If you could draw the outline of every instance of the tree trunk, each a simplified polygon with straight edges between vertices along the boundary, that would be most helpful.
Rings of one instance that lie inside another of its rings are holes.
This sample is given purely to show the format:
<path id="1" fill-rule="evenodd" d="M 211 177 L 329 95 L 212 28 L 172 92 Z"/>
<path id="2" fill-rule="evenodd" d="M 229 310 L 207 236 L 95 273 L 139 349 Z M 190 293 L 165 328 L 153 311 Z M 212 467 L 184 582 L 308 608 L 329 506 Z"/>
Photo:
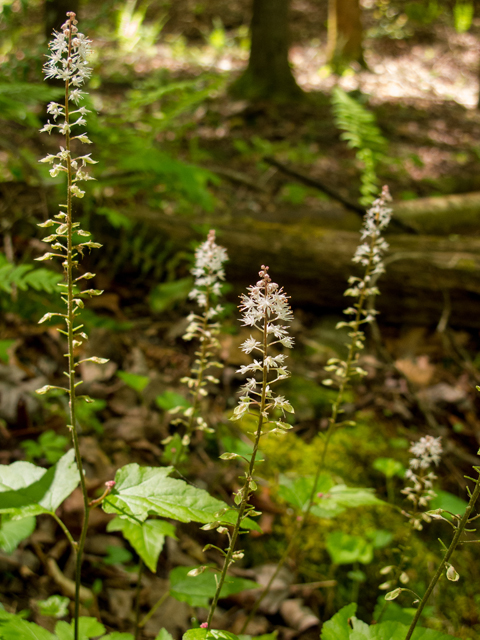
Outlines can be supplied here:
<path id="1" fill-rule="evenodd" d="M 362 33 L 361 12 L 359 0 L 329 0 L 328 31 L 327 59 L 332 67 L 336 70 L 340 70 L 351 62 L 357 62 L 365 66 L 363 55 L 362 40 Z"/>
<path id="2" fill-rule="evenodd" d="M 239 97 L 251 99 L 287 100 L 302 94 L 293 76 L 288 59 L 289 43 L 288 14 L 290 0 L 253 0 L 253 12 L 251 24 L 251 48 L 249 62 L 247 69 L 244 73 L 231 87 L 232 93 Z"/>

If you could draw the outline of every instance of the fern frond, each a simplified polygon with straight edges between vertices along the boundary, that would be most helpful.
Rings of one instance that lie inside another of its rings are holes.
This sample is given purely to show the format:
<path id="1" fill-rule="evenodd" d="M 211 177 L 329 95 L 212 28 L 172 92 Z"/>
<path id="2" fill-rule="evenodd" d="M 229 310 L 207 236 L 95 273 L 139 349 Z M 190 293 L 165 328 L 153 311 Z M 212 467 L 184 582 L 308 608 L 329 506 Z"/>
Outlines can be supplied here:
<path id="1" fill-rule="evenodd" d="M 382 134 L 376 122 L 375 115 L 341 89 L 337 87 L 332 91 L 332 106 L 335 124 L 342 132 L 341 139 L 346 141 L 349 147 L 357 151 L 356 156 L 363 166 L 361 178 L 361 196 L 360 203 L 365 206 L 371 205 L 378 192 L 379 182 L 376 172 L 378 164 L 385 156 L 387 149 L 388 143 Z"/>
<path id="2" fill-rule="evenodd" d="M 62 276 L 59 274 L 44 268 L 36 268 L 30 264 L 12 265 L 7 259 L 3 253 L 0 253 L 0 290 L 10 295 L 13 285 L 22 291 L 27 291 L 31 289 L 41 292 L 51 293 L 57 290 L 56 285 L 62 280 Z"/>

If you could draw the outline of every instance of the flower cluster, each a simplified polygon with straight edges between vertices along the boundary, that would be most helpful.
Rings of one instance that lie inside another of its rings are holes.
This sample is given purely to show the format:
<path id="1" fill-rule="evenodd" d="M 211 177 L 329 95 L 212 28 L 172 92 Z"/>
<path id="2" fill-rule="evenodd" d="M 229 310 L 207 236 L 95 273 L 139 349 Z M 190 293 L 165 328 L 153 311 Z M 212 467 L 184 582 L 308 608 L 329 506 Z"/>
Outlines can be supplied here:
<path id="1" fill-rule="evenodd" d="M 223 309 L 221 305 L 212 303 L 221 293 L 221 283 L 226 278 L 223 264 L 229 259 L 225 248 L 215 243 L 215 230 L 210 230 L 206 241 L 195 250 L 195 263 L 191 273 L 195 278 L 194 287 L 189 294 L 189 298 L 196 300 L 199 307 L 205 309 L 202 316 L 194 314 L 189 315 L 190 323 L 184 338 L 188 340 L 196 336 L 205 318 L 209 320 L 217 316 Z"/>
<path id="2" fill-rule="evenodd" d="M 69 12 L 61 33 L 55 33 L 53 41 L 49 45 L 52 52 L 44 69 L 47 78 L 53 77 L 65 80 L 65 106 L 51 102 L 47 109 L 55 121 L 59 116 L 64 119 L 63 124 L 55 125 L 48 123 L 41 131 L 50 132 L 57 127 L 65 137 L 65 144 L 56 155 L 48 155 L 39 162 L 56 163 L 49 173 L 54 177 L 61 172 L 66 173 L 68 189 L 67 203 L 58 206 L 66 211 L 60 211 L 50 219 L 37 226 L 45 228 L 56 227 L 54 232 L 45 237 L 43 241 L 50 244 L 52 250 L 35 260 L 48 261 L 55 257 L 61 258 L 66 276 L 66 283 L 59 283 L 62 299 L 67 307 L 67 314 L 47 313 L 40 319 L 39 324 L 57 316 L 64 318 L 67 325 L 67 333 L 69 348 L 70 374 L 73 380 L 75 367 L 80 363 L 73 364 L 74 351 L 88 338 L 82 330 L 83 325 L 74 326 L 74 320 L 78 311 L 84 307 L 83 298 L 97 296 L 104 292 L 96 289 L 87 289 L 80 292 L 78 283 L 94 278 L 95 274 L 88 272 L 74 278 L 73 272 L 78 266 L 78 257 L 87 249 L 99 248 L 103 245 L 90 240 L 91 233 L 80 228 L 80 223 L 73 221 L 72 196 L 83 197 L 84 193 L 75 182 L 93 179 L 83 170 L 86 165 L 97 163 L 90 158 L 90 154 L 73 158 L 70 151 L 70 143 L 74 138 L 69 135 L 72 125 L 85 125 L 84 115 L 88 112 L 84 107 L 69 113 L 68 99 L 78 102 L 82 93 L 77 87 L 69 93 L 70 86 L 79 87 L 90 74 L 90 69 L 86 63 L 86 58 L 90 51 L 89 45 L 90 41 L 77 31 L 75 13 Z M 76 122 L 70 125 L 69 119 L 72 114 L 80 114 Z M 84 142 L 90 142 L 84 133 L 74 137 Z M 100 363 L 108 361 L 101 358 L 88 359 Z M 37 393 L 44 393 L 50 388 L 48 385 Z M 73 381 L 69 392 L 73 396 Z"/>
<path id="3" fill-rule="evenodd" d="M 92 70 L 88 63 L 88 57 L 91 53 L 91 41 L 82 34 L 78 32 L 77 21 L 73 12 L 67 13 L 68 20 L 61 27 L 61 32 L 54 32 L 54 39 L 48 44 L 51 52 L 44 67 L 44 72 L 47 79 L 52 78 L 63 80 L 73 87 L 80 87 L 91 75 Z M 69 97 L 77 103 L 82 92 L 78 91 Z"/>
<path id="4" fill-rule="evenodd" d="M 402 492 L 413 504 L 413 513 L 405 513 L 414 529 L 422 530 L 423 526 L 422 521 L 431 522 L 431 517 L 425 513 L 418 514 L 418 509 L 422 507 L 427 507 L 429 502 L 437 495 L 432 489 L 433 483 L 437 477 L 430 469 L 433 465 L 438 465 L 442 452 L 441 438 L 435 438 L 431 436 L 424 436 L 417 443 L 413 443 L 409 450 L 413 455 L 409 464 L 409 468 L 406 472 L 405 477 L 411 484 L 403 489 Z"/>
<path id="5" fill-rule="evenodd" d="M 225 278 L 224 264 L 228 259 L 227 250 L 215 243 L 215 231 L 211 230 L 206 241 L 199 246 L 195 253 L 195 263 L 191 272 L 195 279 L 194 287 L 188 296 L 195 300 L 202 310 L 201 314 L 191 313 L 188 318 L 189 323 L 186 332 L 183 336 L 185 340 L 198 339 L 201 348 L 196 352 L 196 357 L 190 376 L 184 377 L 181 381 L 187 385 L 192 395 L 192 404 L 187 408 L 175 408 L 172 413 L 182 411 L 184 417 L 173 420 L 172 424 L 184 424 L 185 432 L 181 441 L 181 448 L 188 446 L 193 430 L 209 431 L 208 425 L 202 416 L 198 414 L 201 398 L 207 396 L 206 383 L 219 383 L 218 379 L 211 375 L 205 375 L 208 368 L 215 367 L 222 368 L 221 364 L 213 359 L 217 352 L 219 345 L 217 336 L 221 327 L 216 320 L 218 314 L 224 309 L 215 301 L 221 292 L 221 283 Z M 171 441 L 171 437 L 163 441 L 164 445 Z M 181 451 L 177 451 L 176 460 L 180 458 Z"/>
<path id="6" fill-rule="evenodd" d="M 293 409 L 286 399 L 273 393 L 271 385 L 290 376 L 284 365 L 286 358 L 285 354 L 270 355 L 269 350 L 274 346 L 280 344 L 287 348 L 293 348 L 293 339 L 288 334 L 288 327 L 280 323 L 293 321 L 293 315 L 286 295 L 276 283 L 272 282 L 268 272 L 268 267 L 262 266 L 259 281 L 248 289 L 248 295 L 242 294 L 240 307 L 243 317 L 243 325 L 257 328 L 263 335 L 263 341 L 258 341 L 252 335 L 244 342 L 241 348 L 245 353 L 250 354 L 255 351 L 260 355 L 259 359 L 254 358 L 252 363 L 241 367 L 236 373 L 244 374 L 260 372 L 263 380 L 257 381 L 255 377 L 248 378 L 246 383 L 242 387 L 240 401 L 234 412 L 233 419 L 237 420 L 250 411 L 251 407 L 261 406 L 264 415 L 268 415 L 269 411 L 277 408 L 284 412 L 293 412 Z M 276 426 L 273 431 L 283 431 L 291 427 L 281 420 L 273 420 Z M 274 378 L 267 380 L 270 372 L 274 374 Z M 262 408 L 262 398 L 265 404 Z"/>
<path id="7" fill-rule="evenodd" d="M 361 243 L 357 248 L 352 262 L 359 264 L 364 267 L 363 277 L 351 276 L 348 281 L 349 286 L 343 295 L 350 297 L 357 298 L 356 302 L 344 310 L 344 314 L 354 317 L 349 321 L 342 321 L 337 324 L 337 329 L 344 327 L 351 329 L 349 336 L 351 338 L 347 360 L 341 360 L 335 357 L 329 360 L 324 370 L 333 373 L 339 381 L 345 383 L 354 376 L 363 376 L 366 372 L 358 365 L 359 353 L 363 348 L 365 336 L 360 327 L 364 324 L 372 323 L 377 313 L 373 305 L 374 297 L 380 293 L 375 284 L 376 280 L 384 271 L 382 259 L 389 246 L 380 234 L 389 224 L 391 217 L 391 210 L 386 206 L 386 202 L 392 199 L 387 186 L 383 186 L 381 197 L 374 201 L 371 208 L 367 211 L 361 231 Z M 322 382 L 327 386 L 333 384 L 334 380 L 328 379 Z"/>
<path id="8" fill-rule="evenodd" d="M 83 34 L 79 33 L 76 24 L 75 14 L 70 12 L 61 32 L 56 32 L 53 40 L 49 45 L 51 52 L 49 59 L 44 68 L 46 79 L 53 78 L 65 81 L 66 92 L 64 105 L 54 102 L 48 103 L 47 112 L 53 116 L 54 124 L 49 121 L 40 131 L 51 133 L 56 130 L 66 137 L 66 145 L 55 155 L 49 154 L 39 162 L 53 164 L 50 174 L 53 178 L 63 172 L 69 175 L 69 192 L 70 196 L 82 198 L 85 194 L 76 183 L 93 179 L 85 170 L 86 164 L 96 164 L 89 154 L 83 155 L 73 158 L 70 151 L 70 140 L 78 140 L 83 143 L 92 143 L 84 131 L 72 136 L 74 127 L 83 127 L 87 124 L 84 116 L 90 111 L 83 107 L 70 111 L 69 106 L 69 101 L 73 101 L 77 105 L 85 93 L 78 88 L 91 76 L 91 68 L 88 64 L 87 58 L 91 52 L 90 47 L 90 41 Z M 62 122 L 57 123 L 57 118 L 62 118 Z M 75 121 L 71 120 L 71 116 L 75 116 Z"/>

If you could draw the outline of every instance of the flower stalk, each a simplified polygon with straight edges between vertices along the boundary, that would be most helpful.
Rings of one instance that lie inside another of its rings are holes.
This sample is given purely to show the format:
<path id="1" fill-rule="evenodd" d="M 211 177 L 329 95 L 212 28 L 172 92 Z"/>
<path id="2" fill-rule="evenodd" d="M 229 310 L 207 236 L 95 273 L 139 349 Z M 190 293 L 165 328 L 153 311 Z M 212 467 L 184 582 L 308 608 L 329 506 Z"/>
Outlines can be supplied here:
<path id="1" fill-rule="evenodd" d="M 91 69 L 87 59 L 90 53 L 90 41 L 78 31 L 76 18 L 74 12 L 69 12 L 60 32 L 55 32 L 49 47 L 51 51 L 44 69 L 46 78 L 55 78 L 65 81 L 65 104 L 50 102 L 46 111 L 53 116 L 54 123 L 49 122 L 40 130 L 51 134 L 54 130 L 65 136 L 65 146 L 55 155 L 48 155 L 39 162 L 53 165 L 49 173 L 53 177 L 65 172 L 67 180 L 67 203 L 59 206 L 64 210 L 38 226 L 43 227 L 56 226 L 55 232 L 43 240 L 51 244 L 52 250 L 36 260 L 46 261 L 56 257 L 61 258 L 66 283 L 60 283 L 62 300 L 66 305 L 66 313 L 47 313 L 41 318 L 40 323 L 57 316 L 63 317 L 67 330 L 59 330 L 67 338 L 67 371 L 64 372 L 68 379 L 68 387 L 53 387 L 48 385 L 37 391 L 41 395 L 53 388 L 65 390 L 69 397 L 70 428 L 79 475 L 84 507 L 83 520 L 79 541 L 71 544 L 76 556 L 74 627 L 74 639 L 78 640 L 79 634 L 78 624 L 83 551 L 87 534 L 90 511 L 97 501 L 90 503 L 82 463 L 77 428 L 76 403 L 81 398 L 90 403 L 88 396 L 76 396 L 76 389 L 83 381 L 77 380 L 76 369 L 82 362 L 93 361 L 102 364 L 108 360 L 94 357 L 76 361 L 76 353 L 88 336 L 82 331 L 83 325 L 76 323 L 79 312 L 84 306 L 83 298 L 100 295 L 102 291 L 91 289 L 79 291 L 78 281 L 92 279 L 95 274 L 87 273 L 75 278 L 74 271 L 79 265 L 78 257 L 85 249 L 100 248 L 100 244 L 88 240 L 90 233 L 81 229 L 80 224 L 73 221 L 73 198 L 82 198 L 85 192 L 79 188 L 78 182 L 94 179 L 84 171 L 87 164 L 95 164 L 89 154 L 73 157 L 72 152 L 72 142 L 91 143 L 85 133 L 71 135 L 86 124 L 85 116 L 88 112 L 86 107 L 70 110 L 70 102 L 77 106 L 84 93 L 80 89 L 84 81 L 90 77 Z M 78 119 L 72 121 L 74 114 Z M 57 123 L 57 118 L 64 121 Z"/>
<path id="2" fill-rule="evenodd" d="M 367 303 L 379 293 L 378 288 L 372 284 L 384 271 L 382 258 L 389 246 L 381 234 L 391 220 L 391 210 L 385 205 L 391 198 L 387 187 L 384 187 L 381 195 L 367 212 L 361 232 L 361 242 L 352 260 L 365 268 L 363 278 L 349 277 L 349 286 L 344 295 L 357 298 L 357 302 L 343 312 L 347 315 L 353 315 L 354 319 L 347 322 L 338 322 L 337 328 L 350 327 L 347 358 L 343 361 L 337 358 L 330 359 L 324 369 L 334 373 L 338 387 L 337 394 L 333 402 L 328 428 L 326 432 L 321 455 L 316 471 L 310 496 L 301 518 L 296 520 L 295 527 L 288 544 L 278 562 L 275 570 L 254 605 L 242 628 L 241 633 L 245 633 L 246 628 L 269 591 L 273 583 L 295 546 L 315 503 L 319 479 L 325 467 L 326 456 L 330 442 L 335 430 L 347 423 L 339 420 L 345 393 L 354 377 L 362 376 L 366 373 L 359 365 L 359 355 L 364 346 L 365 336 L 361 326 L 373 322 L 377 311 L 373 308 L 367 308 Z M 327 379 L 322 382 L 327 386 L 334 384 L 335 380 Z"/>
<path id="3" fill-rule="evenodd" d="M 235 495 L 234 501 L 237 506 L 237 517 L 232 533 L 224 526 L 218 527 L 217 531 L 228 534 L 229 545 L 225 552 L 220 550 L 224 557 L 223 567 L 217 580 L 217 588 L 210 608 L 206 628 L 211 629 L 212 620 L 229 567 L 238 559 L 243 557 L 243 551 L 236 551 L 236 544 L 244 521 L 248 516 L 259 515 L 249 503 L 251 495 L 256 489 L 256 484 L 253 478 L 256 460 L 261 437 L 267 433 L 278 432 L 282 433 L 291 428 L 289 424 L 275 418 L 273 414 L 275 409 L 280 410 L 282 416 L 287 412 L 292 413 L 293 409 L 284 397 L 274 394 L 271 388 L 273 384 L 288 377 L 289 373 L 283 366 L 286 355 L 281 354 L 274 356 L 270 355 L 272 345 L 282 344 L 285 348 L 292 348 L 293 340 L 288 334 L 286 326 L 276 323 L 281 322 L 290 322 L 293 318 L 287 297 L 276 283 L 272 282 L 268 272 L 268 267 L 262 266 L 259 280 L 256 285 L 249 288 L 249 295 L 243 295 L 240 307 L 243 314 L 243 325 L 254 327 L 261 333 L 261 342 L 251 336 L 242 345 L 243 351 L 249 354 L 257 350 L 261 355 L 261 359 L 240 368 L 239 373 L 251 373 L 260 377 L 259 382 L 255 377 L 249 378 L 242 388 L 242 395 L 231 419 L 237 420 L 246 415 L 256 416 L 257 421 L 252 452 L 248 465 L 243 486 Z M 227 459 L 238 458 L 237 454 L 225 453 L 220 457 Z M 268 425 L 274 425 L 272 429 L 266 430 Z M 213 528 L 210 524 L 203 528 Z"/>
<path id="4" fill-rule="evenodd" d="M 468 524 L 474 520 L 476 516 L 469 518 L 480 494 L 480 467 L 475 466 L 474 469 L 478 475 L 475 484 L 473 492 L 469 491 L 470 499 L 464 514 L 461 519 L 457 516 L 453 516 L 458 522 L 454 526 L 455 532 L 449 547 L 446 551 L 419 604 L 406 636 L 405 640 L 410 640 L 424 608 L 428 601 L 435 587 L 445 570 L 447 579 L 456 582 L 459 578 L 458 574 L 449 562 L 458 545 L 462 543 L 460 539 Z M 445 519 L 441 514 L 443 510 L 439 509 L 427 514 L 433 517 Z"/>
<path id="5" fill-rule="evenodd" d="M 217 301 L 221 293 L 221 284 L 225 278 L 224 263 L 228 258 L 226 250 L 215 243 L 215 230 L 210 230 L 207 240 L 196 249 L 195 256 L 195 264 L 191 272 L 195 277 L 194 287 L 188 296 L 195 300 L 201 309 L 200 313 L 191 313 L 188 318 L 189 323 L 183 338 L 188 341 L 196 338 L 201 346 L 195 353 L 196 358 L 190 376 L 182 378 L 181 382 L 187 385 L 192 397 L 191 406 L 185 409 L 177 407 L 171 413 L 182 411 L 184 417 L 173 420 L 172 424 L 182 424 L 184 428 L 184 433 L 174 459 L 175 464 L 180 461 L 183 452 L 189 445 L 194 431 L 211 431 L 203 417 L 199 413 L 202 398 L 208 395 L 205 387 L 209 383 L 218 384 L 219 380 L 212 375 L 207 375 L 209 369 L 214 367 L 223 368 L 222 364 L 215 360 L 219 347 L 218 336 L 220 329 L 220 325 L 217 319 L 223 308 Z M 165 444 L 172 440 L 171 436 L 162 442 Z"/>

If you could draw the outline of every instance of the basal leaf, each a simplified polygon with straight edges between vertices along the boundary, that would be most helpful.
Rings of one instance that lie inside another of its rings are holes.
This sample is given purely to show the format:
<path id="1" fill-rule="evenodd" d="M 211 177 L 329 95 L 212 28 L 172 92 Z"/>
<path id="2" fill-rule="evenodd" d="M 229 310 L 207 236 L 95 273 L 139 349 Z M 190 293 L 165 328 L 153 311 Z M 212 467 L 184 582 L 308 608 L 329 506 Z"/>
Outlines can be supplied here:
<path id="1" fill-rule="evenodd" d="M 390 640 L 404 640 L 409 629 L 409 625 L 405 625 L 399 622 L 390 621 L 387 621 L 368 627 L 368 640 L 385 640 L 386 637 Z M 453 636 L 449 635 L 437 630 L 420 627 L 416 627 L 412 636 L 412 640 L 454 640 Z M 352 637 L 353 633 L 350 637 L 351 640 L 357 640 Z"/>
<path id="2" fill-rule="evenodd" d="M 165 629 L 161 629 L 159 633 L 157 635 L 155 639 L 156 640 L 174 640 L 171 634 Z"/>
<path id="3" fill-rule="evenodd" d="M 302 511 L 306 508 L 312 492 L 314 479 L 313 477 L 307 477 L 303 476 L 294 478 L 290 478 L 282 474 L 280 477 L 279 495 L 293 506 Z M 335 484 L 329 474 L 320 474 L 316 488 L 317 493 L 326 493 Z"/>
<path id="4" fill-rule="evenodd" d="M 20 518 L 54 512 L 58 507 L 71 493 L 77 486 L 79 482 L 79 476 L 75 461 L 73 449 L 71 449 L 54 466 L 47 470 L 28 462 L 16 462 L 10 465 L 0 465 L 0 490 L 1 496 L 0 513 L 9 513 L 14 518 Z"/>
<path id="5" fill-rule="evenodd" d="M 103 507 L 106 512 L 126 517 L 142 522 L 146 519 L 149 513 L 154 513 L 162 517 L 171 518 L 184 522 L 194 521 L 205 523 L 215 521 L 215 515 L 225 507 L 224 503 L 212 497 L 205 491 L 194 487 L 181 480 L 167 477 L 172 472 L 173 467 L 156 468 L 152 467 L 142 467 L 134 463 L 125 466 L 116 473 L 116 484 L 112 492 L 103 503 Z"/>
<path id="6" fill-rule="evenodd" d="M 5 625 L 0 626 L 0 636 L 1 640 L 57 640 L 52 633 L 32 622 L 28 622 L 18 617 L 13 617 Z"/>
<path id="7" fill-rule="evenodd" d="M 70 601 L 69 598 L 63 596 L 57 595 L 51 595 L 48 599 L 41 601 L 37 601 L 37 606 L 39 611 L 42 616 L 50 616 L 54 617 L 58 619 L 66 616 L 68 612 L 68 605 Z"/>
<path id="8" fill-rule="evenodd" d="M 386 506 L 386 503 L 381 500 L 374 495 L 374 489 L 349 487 L 343 484 L 339 484 L 331 488 L 322 496 L 317 498 L 317 503 L 312 509 L 312 514 L 321 517 L 334 517 L 351 508 L 356 508 L 362 506 Z"/>
<path id="9" fill-rule="evenodd" d="M 90 638 L 95 638 L 105 633 L 105 627 L 96 618 L 90 617 L 79 617 L 79 640 L 90 640 Z M 58 622 L 55 627 L 55 633 L 58 639 L 59 640 L 74 640 L 74 621 L 72 620 L 70 624 L 63 621 Z"/>
<path id="10" fill-rule="evenodd" d="M 140 394 L 150 382 L 150 378 L 148 376 L 144 376 L 124 371 L 117 371 L 118 377 L 130 387 Z"/>
<path id="11" fill-rule="evenodd" d="M 351 603 L 340 610 L 328 621 L 323 624 L 320 636 L 321 640 L 349 640 L 350 629 L 348 620 L 355 615 L 357 607 L 357 603 Z"/>
<path id="12" fill-rule="evenodd" d="M 213 629 L 209 630 L 200 628 L 188 630 L 183 636 L 182 640 L 239 640 L 238 636 L 232 633 L 226 631 Z"/>
<path id="13" fill-rule="evenodd" d="M 171 524 L 163 520 L 147 520 L 141 524 L 117 517 L 107 524 L 107 531 L 121 531 L 126 540 L 129 542 L 151 571 L 155 573 L 157 566 L 159 556 L 164 544 L 165 537 L 167 535 L 176 539 L 175 532 L 175 527 Z"/>
<path id="14" fill-rule="evenodd" d="M 214 597 L 216 590 L 216 583 L 214 574 L 210 572 L 206 571 L 195 576 L 187 575 L 193 567 L 177 567 L 170 572 L 170 595 L 181 602 L 186 602 L 192 606 L 197 606 L 208 608 L 210 599 Z M 228 576 L 222 588 L 220 596 L 224 598 L 247 589 L 259 588 L 260 585 L 250 580 L 231 576 Z"/>
<path id="15" fill-rule="evenodd" d="M 33 533 L 36 523 L 35 517 L 26 517 L 20 520 L 10 520 L 7 516 L 3 516 L 0 522 L 0 549 L 10 554 L 16 549 L 19 543 Z"/>
<path id="16" fill-rule="evenodd" d="M 333 562 L 340 565 L 345 564 L 351 564 L 358 562 L 365 564 L 369 564 L 373 558 L 373 545 L 369 543 L 366 539 L 359 536 L 351 535 L 338 530 L 327 535 L 326 548 L 331 557 Z"/>

